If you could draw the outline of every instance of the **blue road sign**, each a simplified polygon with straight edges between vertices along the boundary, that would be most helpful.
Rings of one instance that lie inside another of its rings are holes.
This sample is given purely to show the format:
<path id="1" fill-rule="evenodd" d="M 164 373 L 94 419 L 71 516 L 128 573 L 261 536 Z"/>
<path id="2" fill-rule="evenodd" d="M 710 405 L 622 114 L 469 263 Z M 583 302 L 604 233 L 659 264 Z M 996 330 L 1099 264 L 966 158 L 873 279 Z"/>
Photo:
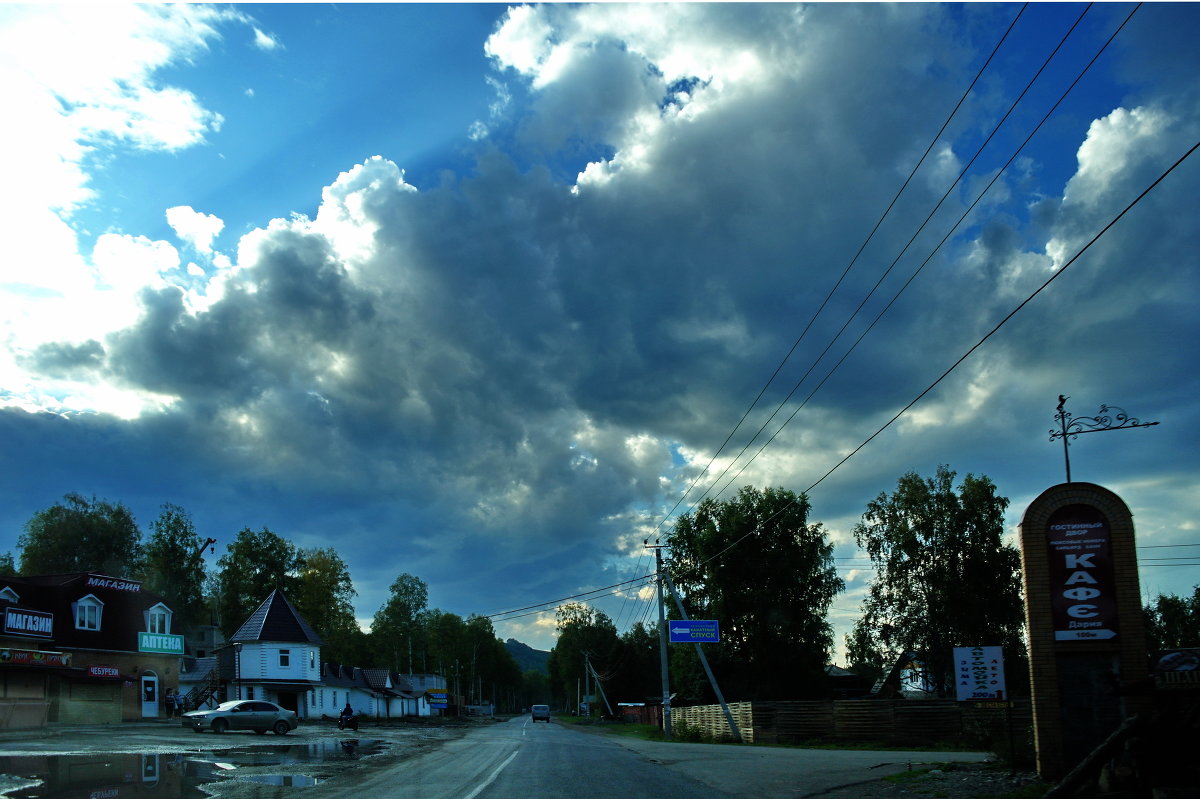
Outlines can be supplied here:
<path id="1" fill-rule="evenodd" d="M 690 621 L 674 620 L 668 623 L 669 639 L 671 643 L 715 643 L 719 641 L 719 625 L 717 620 L 694 620 Z"/>

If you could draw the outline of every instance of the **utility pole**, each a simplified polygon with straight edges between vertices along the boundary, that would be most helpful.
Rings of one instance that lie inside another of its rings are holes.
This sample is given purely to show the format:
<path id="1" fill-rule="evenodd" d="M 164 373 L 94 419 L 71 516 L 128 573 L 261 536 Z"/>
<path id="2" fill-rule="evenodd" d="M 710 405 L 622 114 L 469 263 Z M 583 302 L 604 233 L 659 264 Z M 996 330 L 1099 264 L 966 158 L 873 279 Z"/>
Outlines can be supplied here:
<path id="1" fill-rule="evenodd" d="M 594 687 L 604 701 L 606 707 L 610 718 L 615 715 L 604 691 L 600 677 L 594 666 L 590 665 L 590 659 L 588 663 L 588 668 L 591 673 Z M 589 717 L 590 715 L 590 703 L 589 705 Z"/>
<path id="2" fill-rule="evenodd" d="M 743 740 L 739 729 L 713 673 L 705 654 L 700 643 L 694 643 L 695 650 L 717 698 L 736 742 L 741 744 Z M 677 609 L 683 621 L 689 621 L 689 617 L 668 574 L 666 579 Z"/>
<path id="3" fill-rule="evenodd" d="M 590 719 L 591 711 L 590 698 L 591 694 L 590 679 L 590 660 L 589 653 L 584 652 L 584 689 L 583 696 L 589 698 L 588 707 L 588 716 Z"/>
<path id="4" fill-rule="evenodd" d="M 663 731 L 665 740 L 672 740 L 672 729 L 667 649 L 667 628 L 664 599 L 664 573 L 661 555 L 662 547 L 656 538 L 656 543 L 652 548 L 646 538 L 645 545 L 655 551 L 656 569 L 658 580 L 658 593 L 659 643 L 662 699 Z"/>

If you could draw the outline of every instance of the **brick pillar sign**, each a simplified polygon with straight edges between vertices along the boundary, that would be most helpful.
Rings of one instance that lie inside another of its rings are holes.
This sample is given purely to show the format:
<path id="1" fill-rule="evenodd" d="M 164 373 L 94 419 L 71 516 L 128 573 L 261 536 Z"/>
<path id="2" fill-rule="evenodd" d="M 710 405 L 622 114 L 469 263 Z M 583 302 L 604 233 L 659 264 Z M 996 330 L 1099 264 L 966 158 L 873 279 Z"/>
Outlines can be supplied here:
<path id="1" fill-rule="evenodd" d="M 1067 483 L 1049 488 L 1029 505 L 1020 526 L 1026 620 L 1028 633 L 1035 740 L 1039 775 L 1047 779 L 1059 779 L 1113 732 L 1125 717 L 1151 709 L 1147 698 L 1121 695 L 1118 686 L 1148 677 L 1148 666 L 1132 517 L 1127 505 L 1113 492 L 1091 483 Z"/>

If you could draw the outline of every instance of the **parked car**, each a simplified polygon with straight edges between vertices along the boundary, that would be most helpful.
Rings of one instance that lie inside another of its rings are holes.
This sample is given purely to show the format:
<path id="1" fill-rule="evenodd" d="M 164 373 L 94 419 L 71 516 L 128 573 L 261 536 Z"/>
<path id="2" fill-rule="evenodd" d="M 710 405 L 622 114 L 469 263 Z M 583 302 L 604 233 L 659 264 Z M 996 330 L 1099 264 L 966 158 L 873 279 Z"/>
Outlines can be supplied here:
<path id="1" fill-rule="evenodd" d="M 550 709 L 548 705 L 540 704 L 532 705 L 531 719 L 535 723 L 540 720 L 549 723 L 551 722 Z"/>
<path id="2" fill-rule="evenodd" d="M 182 725 L 198 733 L 208 728 L 217 734 L 232 730 L 252 730 L 258 734 L 265 734 L 268 730 L 278 735 L 284 735 L 298 726 L 298 717 L 294 711 L 287 710 L 271 702 L 259 700 L 236 700 L 222 703 L 214 709 L 199 710 L 186 713 L 182 715 Z"/>

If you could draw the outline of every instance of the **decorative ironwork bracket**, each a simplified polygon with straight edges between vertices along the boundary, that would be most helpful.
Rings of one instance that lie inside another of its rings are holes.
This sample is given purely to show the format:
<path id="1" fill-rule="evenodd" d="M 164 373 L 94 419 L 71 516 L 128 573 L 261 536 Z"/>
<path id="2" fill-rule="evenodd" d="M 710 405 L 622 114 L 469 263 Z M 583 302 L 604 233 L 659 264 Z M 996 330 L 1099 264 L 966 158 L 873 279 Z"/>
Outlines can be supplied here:
<path id="1" fill-rule="evenodd" d="M 1060 395 L 1055 420 L 1060 425 L 1058 430 L 1051 429 L 1049 433 L 1051 441 L 1061 438 L 1063 442 L 1066 473 L 1066 482 L 1071 482 L 1071 476 L 1069 458 L 1069 441 L 1081 434 L 1139 427 L 1156 426 L 1159 422 L 1142 423 L 1139 419 L 1130 416 L 1119 406 L 1101 405 L 1095 417 L 1073 417 L 1064 407 L 1068 396 Z"/>

